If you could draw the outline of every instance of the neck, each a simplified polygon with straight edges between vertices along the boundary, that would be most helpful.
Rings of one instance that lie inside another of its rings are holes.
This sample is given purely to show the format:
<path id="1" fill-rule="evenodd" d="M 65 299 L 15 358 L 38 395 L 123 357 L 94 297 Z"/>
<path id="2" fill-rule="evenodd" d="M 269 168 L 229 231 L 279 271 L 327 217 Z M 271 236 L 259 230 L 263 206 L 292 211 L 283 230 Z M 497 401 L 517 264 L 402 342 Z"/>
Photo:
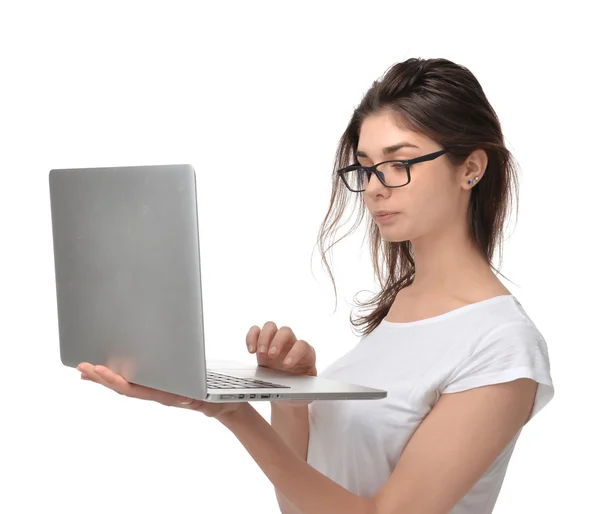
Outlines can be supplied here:
<path id="1" fill-rule="evenodd" d="M 413 248 L 415 264 L 415 278 L 411 288 L 413 292 L 428 294 L 443 294 L 455 296 L 463 296 L 477 289 L 488 287 L 492 284 L 499 284 L 499 280 L 495 276 L 482 252 L 471 240 L 465 227 L 458 227 L 454 224 L 454 228 L 446 227 L 437 234 L 432 234 L 411 240 Z"/>

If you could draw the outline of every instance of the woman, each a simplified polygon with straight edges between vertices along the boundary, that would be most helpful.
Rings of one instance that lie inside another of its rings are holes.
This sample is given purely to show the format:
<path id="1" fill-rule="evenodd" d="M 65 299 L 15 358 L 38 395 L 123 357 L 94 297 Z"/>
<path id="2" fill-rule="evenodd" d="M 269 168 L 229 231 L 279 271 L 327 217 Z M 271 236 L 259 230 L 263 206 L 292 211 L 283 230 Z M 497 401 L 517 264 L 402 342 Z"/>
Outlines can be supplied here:
<path id="1" fill-rule="evenodd" d="M 385 400 L 272 404 L 271 425 L 249 404 L 210 404 L 131 384 L 104 367 L 81 363 L 82 376 L 123 394 L 198 411 L 215 418 L 234 433 L 274 485 L 282 513 L 318 513 L 483 514 L 492 512 L 511 455 L 522 428 L 554 395 L 546 342 L 516 298 L 496 277 L 491 262 L 497 247 L 501 250 L 504 223 L 516 178 L 514 162 L 504 143 L 500 124 L 475 77 L 468 70 L 445 59 L 409 59 L 390 68 L 380 81 L 375 81 L 355 111 L 338 146 L 331 203 L 319 235 L 321 254 L 326 263 L 326 240 L 332 238 L 348 199 L 358 200 L 361 217 L 368 211 L 373 263 L 382 289 L 366 306 L 369 312 L 353 321 L 363 336 L 357 345 L 320 375 L 388 390 Z M 247 334 L 248 351 L 257 354 L 258 364 L 297 373 L 317 375 L 315 349 L 287 328 L 268 321 L 262 328 L 253 326 Z"/>

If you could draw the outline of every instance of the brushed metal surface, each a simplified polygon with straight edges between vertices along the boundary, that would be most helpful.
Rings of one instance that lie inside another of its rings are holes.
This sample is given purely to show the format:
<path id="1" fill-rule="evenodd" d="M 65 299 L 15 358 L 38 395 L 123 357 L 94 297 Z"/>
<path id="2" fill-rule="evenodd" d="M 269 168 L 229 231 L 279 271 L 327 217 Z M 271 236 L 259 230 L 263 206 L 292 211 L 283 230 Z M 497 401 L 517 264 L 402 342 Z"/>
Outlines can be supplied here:
<path id="1" fill-rule="evenodd" d="M 49 175 L 60 349 L 62 364 L 74 367 L 83 361 L 106 365 L 132 382 L 188 396 L 205 397 L 206 390 L 196 197 L 195 172 L 190 165 L 79 169 L 53 169 Z"/>

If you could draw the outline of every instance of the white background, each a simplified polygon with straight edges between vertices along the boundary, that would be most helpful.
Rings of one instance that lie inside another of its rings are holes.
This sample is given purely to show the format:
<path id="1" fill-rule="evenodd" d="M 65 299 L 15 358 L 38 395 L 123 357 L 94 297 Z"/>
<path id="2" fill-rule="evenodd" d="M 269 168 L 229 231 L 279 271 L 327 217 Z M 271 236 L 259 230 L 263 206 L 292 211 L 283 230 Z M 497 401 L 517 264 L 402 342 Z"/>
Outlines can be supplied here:
<path id="1" fill-rule="evenodd" d="M 600 455 L 597 415 L 598 311 L 597 237 L 598 233 L 598 83 L 590 2 L 500 2 L 496 3 L 348 2 L 20 2 L 2 2 L 0 9 L 0 298 L 1 390 L 0 431 L 0 512 L 124 513 L 129 512 L 278 512 L 272 486 L 235 438 L 217 422 L 193 412 L 125 398 L 79 378 L 79 373 L 60 364 L 47 174 L 51 168 L 149 164 L 192 163 L 199 176 L 200 218 L 208 358 L 246 359 L 244 340 L 249 327 L 270 320 L 289 327 L 317 348 L 320 370 L 356 343 L 348 319 L 353 295 L 361 289 L 374 290 L 367 251 L 358 251 L 362 234 L 340 244 L 333 257 L 339 296 L 337 311 L 332 287 L 313 250 L 318 227 L 328 208 L 330 176 L 336 144 L 363 92 L 392 64 L 410 57 L 444 57 L 465 65 L 476 75 L 501 120 L 507 143 L 521 167 L 520 209 L 511 226 L 502 265 L 506 286 L 516 295 L 548 341 L 556 398 L 523 432 L 512 459 L 495 513 L 599 512 L 597 459 Z M 269 416 L 268 404 L 259 405 L 260 413 Z"/>

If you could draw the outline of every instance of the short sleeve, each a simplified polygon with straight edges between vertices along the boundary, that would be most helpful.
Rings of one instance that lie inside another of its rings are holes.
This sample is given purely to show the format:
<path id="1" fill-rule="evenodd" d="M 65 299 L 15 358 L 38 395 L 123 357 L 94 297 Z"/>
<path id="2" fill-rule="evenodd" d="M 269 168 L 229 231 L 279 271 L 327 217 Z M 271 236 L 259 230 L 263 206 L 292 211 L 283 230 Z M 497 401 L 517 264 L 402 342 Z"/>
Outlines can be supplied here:
<path id="1" fill-rule="evenodd" d="M 539 383 L 532 411 L 527 421 L 540 411 L 554 397 L 554 388 L 551 374 L 547 343 L 533 324 L 515 323 L 496 328 L 479 342 L 469 354 L 453 371 L 439 390 L 442 394 L 459 392 L 478 387 L 512 381 L 521 378 L 530 378 Z"/>

